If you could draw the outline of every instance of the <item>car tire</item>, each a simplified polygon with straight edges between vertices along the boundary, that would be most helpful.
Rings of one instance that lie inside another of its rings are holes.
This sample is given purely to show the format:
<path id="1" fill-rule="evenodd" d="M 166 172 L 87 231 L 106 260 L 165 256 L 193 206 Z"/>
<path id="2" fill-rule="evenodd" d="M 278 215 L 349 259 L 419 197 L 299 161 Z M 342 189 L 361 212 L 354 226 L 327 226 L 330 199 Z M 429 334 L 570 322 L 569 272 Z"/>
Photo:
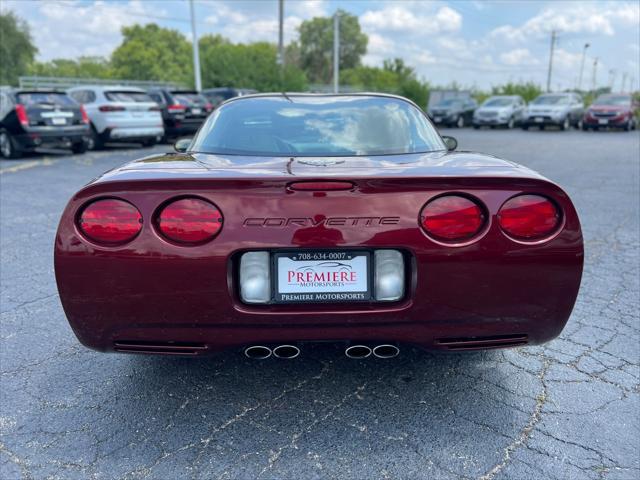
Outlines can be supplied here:
<path id="1" fill-rule="evenodd" d="M 590 130 L 589 129 L 589 127 L 583 122 L 581 126 L 581 130 L 586 131 Z"/>
<path id="2" fill-rule="evenodd" d="M 628 131 L 632 131 L 634 129 L 633 126 L 633 122 L 631 117 L 625 126 L 625 130 Z"/>
<path id="3" fill-rule="evenodd" d="M 93 125 L 91 125 L 91 129 L 88 142 L 87 143 L 87 148 L 94 151 L 98 150 L 102 150 L 104 147 L 104 141 L 98 133 Z"/>
<path id="4" fill-rule="evenodd" d="M 571 125 L 571 123 L 569 118 L 567 115 L 560 126 L 560 130 L 565 131 L 570 129 Z"/>
<path id="5" fill-rule="evenodd" d="M 74 143 L 71 147 L 71 150 L 73 154 L 81 154 L 85 153 L 88 149 L 88 143 L 84 141 Z"/>
<path id="6" fill-rule="evenodd" d="M 522 124 L 521 127 L 522 130 L 527 131 L 529 129 L 529 125 L 527 124 Z"/>
<path id="7" fill-rule="evenodd" d="M 460 115 L 457 119 L 455 123 L 455 124 L 457 128 L 462 128 L 466 125 L 465 124 L 464 116 Z"/>
<path id="8" fill-rule="evenodd" d="M 506 126 L 509 130 L 513 129 L 515 126 L 515 119 L 512 117 L 511 117 L 508 122 Z"/>
<path id="9" fill-rule="evenodd" d="M 577 123 L 576 124 L 576 128 L 580 130 L 582 130 L 584 126 L 584 123 L 582 119 L 579 119 Z"/>
<path id="10" fill-rule="evenodd" d="M 4 129 L 0 129 L 0 154 L 2 158 L 9 159 L 16 159 L 22 157 L 22 152 L 17 146 L 15 141 L 12 137 L 9 132 Z"/>
<path id="11" fill-rule="evenodd" d="M 145 140 L 141 142 L 143 147 L 152 147 L 157 144 L 157 139 L 155 138 L 151 138 L 149 139 L 145 139 Z"/>
<path id="12" fill-rule="evenodd" d="M 480 126 L 478 125 L 473 125 L 473 128 L 476 130 L 480 129 Z"/>

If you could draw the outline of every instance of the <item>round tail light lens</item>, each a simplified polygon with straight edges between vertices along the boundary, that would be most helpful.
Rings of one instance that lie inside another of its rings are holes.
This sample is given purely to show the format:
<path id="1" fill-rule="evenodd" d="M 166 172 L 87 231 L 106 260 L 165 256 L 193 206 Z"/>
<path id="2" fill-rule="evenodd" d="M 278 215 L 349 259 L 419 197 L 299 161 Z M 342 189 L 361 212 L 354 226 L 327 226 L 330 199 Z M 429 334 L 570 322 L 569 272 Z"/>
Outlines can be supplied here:
<path id="1" fill-rule="evenodd" d="M 92 202 L 83 209 L 78 219 L 78 227 L 87 238 L 97 243 L 115 245 L 125 243 L 135 238 L 142 228 L 142 216 L 136 207 L 126 201 L 117 199 L 103 199 Z"/>
<path id="2" fill-rule="evenodd" d="M 161 233 L 167 238 L 175 242 L 187 244 L 197 244 L 206 242 L 214 238 L 222 228 L 223 218 L 219 209 L 213 204 L 198 198 L 184 198 L 172 202 L 165 206 L 157 217 L 157 225 Z"/>
<path id="3" fill-rule="evenodd" d="M 498 220 L 501 228 L 509 235 L 517 239 L 532 241 L 547 237 L 555 231 L 560 223 L 561 217 L 560 212 L 554 203 L 547 198 L 537 195 L 521 195 L 512 198 L 505 203 L 501 208 L 498 214 Z"/>
<path id="4" fill-rule="evenodd" d="M 456 195 L 449 195 L 439 197 L 427 203 L 423 208 L 421 214 L 421 224 L 425 231 L 436 239 L 447 241 L 461 241 L 472 237 L 480 231 L 485 221 L 483 211 L 480 206 L 468 198 Z"/>

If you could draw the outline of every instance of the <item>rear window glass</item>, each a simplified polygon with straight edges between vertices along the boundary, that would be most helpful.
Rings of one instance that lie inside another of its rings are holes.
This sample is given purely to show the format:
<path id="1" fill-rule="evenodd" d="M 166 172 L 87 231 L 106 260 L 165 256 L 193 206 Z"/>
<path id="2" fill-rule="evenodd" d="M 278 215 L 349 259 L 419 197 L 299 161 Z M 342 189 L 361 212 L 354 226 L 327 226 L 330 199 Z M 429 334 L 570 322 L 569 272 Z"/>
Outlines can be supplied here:
<path id="1" fill-rule="evenodd" d="M 120 102 L 154 102 L 148 94 L 142 92 L 124 91 L 108 91 L 110 92 L 105 92 L 105 96 L 109 101 Z"/>
<path id="2" fill-rule="evenodd" d="M 631 96 L 625 95 L 612 95 L 610 96 L 602 96 L 597 98 L 593 103 L 595 105 L 606 105 L 627 106 L 632 103 Z"/>
<path id="3" fill-rule="evenodd" d="M 440 137 L 421 111 L 408 102 L 398 99 L 383 97 L 343 96 L 335 97 L 292 96 L 288 97 L 266 97 L 235 101 L 219 107 L 203 126 L 193 142 L 191 151 L 224 154 L 279 156 L 357 156 L 399 154 L 437 151 L 445 149 Z"/>
<path id="4" fill-rule="evenodd" d="M 177 92 L 175 91 L 171 93 L 176 103 L 183 105 L 202 104 L 206 103 L 206 99 L 199 94 L 195 92 Z"/>
<path id="5" fill-rule="evenodd" d="M 17 96 L 18 103 L 28 106 L 47 105 L 62 106 L 66 107 L 77 106 L 77 103 L 75 102 L 64 93 L 50 92 L 31 92 L 29 93 L 18 93 Z"/>
<path id="6" fill-rule="evenodd" d="M 535 99 L 532 103 L 538 105 L 565 105 L 570 103 L 571 99 L 569 96 L 563 95 L 544 95 L 546 96 L 541 96 Z"/>

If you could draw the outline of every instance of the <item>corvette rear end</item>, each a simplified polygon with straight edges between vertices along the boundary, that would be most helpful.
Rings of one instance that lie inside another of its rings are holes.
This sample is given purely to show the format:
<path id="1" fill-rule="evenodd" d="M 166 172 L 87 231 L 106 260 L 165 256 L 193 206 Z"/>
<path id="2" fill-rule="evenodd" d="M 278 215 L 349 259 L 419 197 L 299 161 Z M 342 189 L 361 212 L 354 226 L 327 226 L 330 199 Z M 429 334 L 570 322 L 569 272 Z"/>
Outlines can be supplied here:
<path id="1" fill-rule="evenodd" d="M 346 149 L 345 140 L 332 140 L 332 147 L 339 143 L 341 154 L 317 155 L 319 137 L 311 139 L 309 132 L 324 129 L 323 138 L 331 137 L 330 119 L 338 108 L 364 108 L 368 119 L 391 112 L 403 126 L 408 121 L 400 113 L 425 116 L 407 101 L 395 97 L 356 95 L 344 96 L 253 96 L 227 102 L 207 122 L 187 152 L 144 158 L 103 175 L 73 196 L 62 217 L 56 239 L 55 264 L 60 297 L 71 326 L 82 343 L 99 351 L 199 355 L 237 348 L 258 359 L 271 355 L 292 358 L 306 342 L 342 342 L 350 356 L 394 356 L 402 344 L 432 349 L 465 350 L 537 344 L 557 337 L 568 320 L 579 289 L 584 254 L 579 221 L 570 199 L 560 188 L 535 172 L 507 161 L 478 154 L 448 152 L 425 118 L 422 136 L 431 147 L 417 145 L 379 155 Z M 264 125 L 274 126 L 279 119 L 264 112 L 285 116 L 286 121 L 306 116 L 309 131 L 274 142 L 287 152 L 270 151 Z M 256 150 L 251 152 L 212 144 L 212 134 L 229 125 Z M 368 123 L 366 132 L 389 145 L 384 130 Z M 350 131 L 349 139 L 363 134 L 349 130 L 352 116 L 340 119 L 339 131 Z M 235 103 L 239 121 L 223 113 Z"/>

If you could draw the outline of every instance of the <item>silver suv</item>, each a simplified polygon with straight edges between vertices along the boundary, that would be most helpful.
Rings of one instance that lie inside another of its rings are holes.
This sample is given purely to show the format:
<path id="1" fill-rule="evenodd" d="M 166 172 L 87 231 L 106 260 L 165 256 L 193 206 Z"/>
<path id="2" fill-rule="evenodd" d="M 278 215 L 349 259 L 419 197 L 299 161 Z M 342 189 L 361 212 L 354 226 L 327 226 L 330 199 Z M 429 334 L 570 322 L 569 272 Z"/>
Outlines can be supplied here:
<path id="1" fill-rule="evenodd" d="M 525 107 L 525 103 L 522 97 L 518 95 L 501 95 L 488 98 L 479 108 L 475 110 L 473 118 L 473 126 L 476 130 L 482 126 L 491 126 L 489 127 L 503 126 L 510 129 L 521 122 Z"/>
<path id="2" fill-rule="evenodd" d="M 582 97 L 576 93 L 555 93 L 553 94 L 544 94 L 539 96 L 529 104 L 522 122 L 522 128 L 526 130 L 530 127 L 534 126 L 538 126 L 542 129 L 549 125 L 560 127 L 561 130 L 567 130 L 573 126 L 581 129 L 584 110 L 584 103 Z"/>
<path id="3" fill-rule="evenodd" d="M 101 149 L 106 142 L 120 141 L 141 143 L 145 146 L 154 145 L 164 134 L 163 121 L 159 107 L 144 90 L 132 87 L 106 86 L 78 86 L 68 90 L 68 94 L 75 100 L 82 104 L 89 118 L 91 126 L 91 136 L 88 148 L 95 149 Z"/>

